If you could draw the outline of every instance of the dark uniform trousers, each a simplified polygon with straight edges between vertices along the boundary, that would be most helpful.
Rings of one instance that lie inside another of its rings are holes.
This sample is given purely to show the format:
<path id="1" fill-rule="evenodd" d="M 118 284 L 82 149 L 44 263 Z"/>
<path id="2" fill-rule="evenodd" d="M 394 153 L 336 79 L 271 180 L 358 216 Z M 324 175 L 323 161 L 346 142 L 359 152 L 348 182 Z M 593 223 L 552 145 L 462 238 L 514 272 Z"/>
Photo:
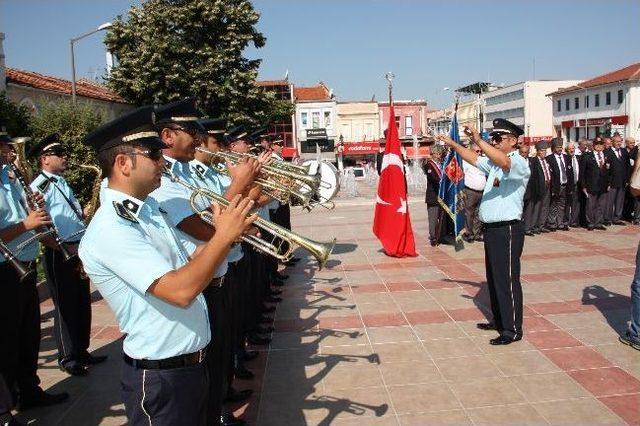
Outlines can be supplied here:
<path id="1" fill-rule="evenodd" d="M 566 185 L 561 185 L 558 194 L 550 196 L 549 214 L 548 215 L 547 226 L 551 229 L 556 229 L 569 225 L 566 221 L 568 207 L 567 206 L 567 200 Z"/>
<path id="2" fill-rule="evenodd" d="M 545 193 L 541 200 L 537 202 L 534 206 L 534 212 L 533 210 L 535 228 L 538 230 L 542 230 L 545 227 L 549 213 L 550 203 L 550 199 L 551 199 L 549 187 L 547 186 Z"/>
<path id="3" fill-rule="evenodd" d="M 522 336 L 523 301 L 520 274 L 521 267 L 520 260 L 523 248 L 525 235 L 524 224 L 521 220 L 488 224 L 484 224 L 484 240 L 486 275 L 490 296 L 491 306 L 494 322 L 500 334 L 509 337 Z"/>
<path id="4" fill-rule="evenodd" d="M 146 370 L 123 363 L 121 385 L 122 396 L 129 425 L 134 426 L 165 426 L 186 425 L 203 426 L 208 424 L 207 407 L 209 392 L 209 381 L 205 362 L 190 366 L 170 369 L 152 369 Z M 209 423 L 220 425 L 219 416 L 217 423 Z"/>
<path id="5" fill-rule="evenodd" d="M 582 199 L 584 195 L 580 190 L 576 187 L 573 193 L 569 198 L 568 203 L 569 201 L 570 208 L 567 220 L 569 225 L 578 226 L 582 220 L 582 213 L 584 202 Z"/>
<path id="6" fill-rule="evenodd" d="M 429 231 L 429 240 L 434 241 L 439 238 L 441 238 L 445 235 L 442 235 L 442 231 L 444 220 L 440 220 L 440 216 L 441 207 L 437 205 L 433 206 L 428 206 L 427 208 Z M 440 230 L 438 230 L 438 226 L 439 220 L 440 222 Z"/>
<path id="7" fill-rule="evenodd" d="M 231 322 L 228 317 L 231 311 L 230 302 L 230 292 L 225 279 L 222 286 L 209 285 L 203 292 L 207 304 L 211 334 L 211 342 L 208 348 L 206 362 L 209 373 L 209 393 L 207 413 L 207 424 L 219 426 L 223 402 L 228 386 L 228 354 L 232 351 L 231 342 Z"/>
<path id="8" fill-rule="evenodd" d="M 624 208 L 625 188 L 610 188 L 606 195 L 606 203 L 604 217 L 604 222 L 612 222 L 621 220 Z"/>
<path id="9" fill-rule="evenodd" d="M 87 353 L 90 341 L 91 319 L 91 305 L 89 279 L 82 279 L 80 269 L 81 263 L 78 257 L 66 261 L 58 250 L 47 247 L 45 251 L 44 264 L 48 287 L 54 304 L 54 334 L 58 350 L 58 358 L 62 360 L 76 360 Z"/>
<path id="10" fill-rule="evenodd" d="M 7 384 L 3 374 L 0 374 L 0 422 L 9 422 L 9 414 L 13 406 L 13 399 L 12 394 Z M 6 420 L 3 416 L 7 417 Z M 0 423 L 1 424 L 5 423 Z"/>
<path id="11" fill-rule="evenodd" d="M 242 321 L 244 310 L 244 305 L 246 302 L 245 293 L 247 285 L 244 262 L 244 255 L 243 258 L 230 264 L 225 279 L 225 288 L 229 290 L 230 311 L 228 314 L 228 319 L 231 323 L 229 329 L 229 342 L 228 353 L 225 354 L 226 369 L 227 377 L 225 382 L 227 386 L 225 390 L 225 398 L 226 392 L 233 383 L 234 371 L 234 356 L 243 340 Z"/>
<path id="12" fill-rule="evenodd" d="M 602 225 L 604 218 L 604 210 L 606 209 L 607 199 L 607 193 L 589 193 L 586 198 L 585 209 L 586 222 L 588 226 L 593 226 Z"/>
<path id="13" fill-rule="evenodd" d="M 22 395 L 30 396 L 37 391 L 40 381 L 37 374 L 38 357 L 41 337 L 40 324 L 40 310 L 39 299 L 36 286 L 36 278 L 35 274 L 21 282 L 12 266 L 5 262 L 0 265 L 0 371 L 8 388 L 12 392 L 17 389 Z"/>
<path id="14" fill-rule="evenodd" d="M 465 196 L 465 215 L 467 234 L 470 237 L 479 237 L 481 233 L 481 227 L 482 225 L 479 219 L 479 206 L 482 198 L 483 192 L 482 190 L 478 191 L 468 188 L 464 188 Z"/>

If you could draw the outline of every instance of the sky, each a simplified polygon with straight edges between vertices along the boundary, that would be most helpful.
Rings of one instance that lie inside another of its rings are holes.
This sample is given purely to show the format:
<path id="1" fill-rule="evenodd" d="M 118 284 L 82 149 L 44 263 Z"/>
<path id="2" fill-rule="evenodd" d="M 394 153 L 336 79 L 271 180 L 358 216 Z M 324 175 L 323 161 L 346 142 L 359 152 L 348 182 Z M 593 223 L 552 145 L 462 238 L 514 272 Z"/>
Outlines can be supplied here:
<path id="1" fill-rule="evenodd" d="M 268 39 L 263 49 L 247 49 L 246 56 L 262 59 L 259 79 L 280 79 L 288 70 L 290 81 L 299 86 L 310 85 L 323 81 L 332 89 L 338 100 L 386 100 L 388 91 L 384 75 L 388 70 L 395 74 L 394 99 L 424 99 L 435 108 L 451 104 L 454 89 L 476 81 L 488 81 L 497 84 L 509 84 L 532 79 L 585 79 L 640 61 L 640 0 L 539 0 L 535 1 L 479 0 L 254 0 L 254 6 L 262 15 L 257 27 Z M 125 15 L 130 6 L 140 2 L 128 0 L 0 0 L 0 31 L 5 33 L 4 47 L 8 66 L 71 79 L 69 39 L 91 30 L 119 15 Z M 75 50 L 77 77 L 102 77 L 105 66 L 104 34 L 97 33 L 76 43 Z"/>

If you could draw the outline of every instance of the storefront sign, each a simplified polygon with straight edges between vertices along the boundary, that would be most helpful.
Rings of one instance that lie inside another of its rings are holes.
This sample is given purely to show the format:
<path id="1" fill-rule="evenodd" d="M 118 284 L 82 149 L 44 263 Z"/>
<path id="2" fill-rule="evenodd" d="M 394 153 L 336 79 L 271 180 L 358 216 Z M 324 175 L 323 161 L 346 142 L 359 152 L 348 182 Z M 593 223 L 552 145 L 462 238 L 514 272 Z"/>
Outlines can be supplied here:
<path id="1" fill-rule="evenodd" d="M 343 145 L 343 155 L 365 155 L 376 154 L 378 151 L 380 146 L 378 142 L 345 142 Z"/>
<path id="2" fill-rule="evenodd" d="M 307 129 L 306 131 L 307 135 L 307 139 L 327 139 L 327 133 L 325 128 L 318 128 L 314 129 Z"/>
<path id="3" fill-rule="evenodd" d="M 562 128 L 585 127 L 585 122 L 587 126 L 603 126 L 608 124 L 619 125 L 624 125 L 628 123 L 628 115 L 623 115 L 621 116 L 605 117 L 593 118 L 589 118 L 585 121 L 585 119 L 569 120 L 562 122 Z"/>

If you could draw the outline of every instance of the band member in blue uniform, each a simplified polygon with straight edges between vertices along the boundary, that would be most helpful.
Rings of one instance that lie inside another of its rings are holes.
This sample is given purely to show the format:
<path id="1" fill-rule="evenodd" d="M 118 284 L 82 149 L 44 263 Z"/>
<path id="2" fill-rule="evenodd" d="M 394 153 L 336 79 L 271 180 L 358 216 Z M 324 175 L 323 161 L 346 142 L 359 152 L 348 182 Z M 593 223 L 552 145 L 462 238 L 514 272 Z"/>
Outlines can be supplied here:
<path id="1" fill-rule="evenodd" d="M 91 327 L 91 306 L 89 280 L 81 274 L 80 260 L 76 256 L 66 261 L 57 248 L 45 246 L 44 263 L 48 286 L 54 305 L 54 334 L 58 351 L 58 364 L 62 370 L 72 375 L 84 376 L 88 373 L 87 365 L 96 364 L 105 361 L 107 356 L 93 356 L 88 353 Z M 85 228 L 82 209 L 71 188 L 62 175 L 67 169 L 68 154 L 58 134 L 52 134 L 44 138 L 31 148 L 28 155 L 37 159 L 42 169 L 30 185 L 32 189 L 43 194 L 45 206 L 59 235 L 65 243 L 66 248 L 73 253 L 77 253 L 77 248 Z"/>
<path id="2" fill-rule="evenodd" d="M 123 345 L 125 363 L 122 374 L 122 392 L 129 423 L 133 425 L 203 425 L 208 424 L 207 409 L 209 386 L 205 363 L 208 345 L 211 340 L 207 308 L 202 291 L 212 285 L 220 285 L 214 278 L 216 269 L 224 262 L 231 246 L 255 218 L 247 215 L 253 204 L 251 200 L 236 196 L 221 214 L 219 206 L 212 206 L 218 230 L 200 246 L 187 245 L 172 226 L 168 215 L 149 194 L 159 187 L 165 164 L 161 149 L 167 148 L 152 125 L 153 107 L 142 107 L 97 129 L 86 137 L 86 143 L 96 149 L 103 172 L 108 178 L 108 187 L 104 189 L 103 202 L 89 225 L 80 245 L 79 254 L 88 275 L 114 312 L 125 338 Z"/>

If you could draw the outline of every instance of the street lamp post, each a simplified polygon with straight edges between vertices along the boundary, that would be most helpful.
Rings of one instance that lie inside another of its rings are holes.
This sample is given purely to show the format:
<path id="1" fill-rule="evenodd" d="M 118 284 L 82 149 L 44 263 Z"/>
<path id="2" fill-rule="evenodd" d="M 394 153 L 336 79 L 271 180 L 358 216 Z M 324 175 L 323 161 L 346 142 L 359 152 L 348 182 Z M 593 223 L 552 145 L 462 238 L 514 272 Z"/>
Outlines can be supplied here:
<path id="1" fill-rule="evenodd" d="M 112 27 L 112 23 L 108 22 L 101 25 L 96 29 L 76 37 L 70 39 L 71 68 L 72 74 L 72 101 L 75 106 L 76 103 L 76 72 L 75 67 L 74 44 L 75 42 L 81 39 L 89 36 L 95 33 Z"/>

